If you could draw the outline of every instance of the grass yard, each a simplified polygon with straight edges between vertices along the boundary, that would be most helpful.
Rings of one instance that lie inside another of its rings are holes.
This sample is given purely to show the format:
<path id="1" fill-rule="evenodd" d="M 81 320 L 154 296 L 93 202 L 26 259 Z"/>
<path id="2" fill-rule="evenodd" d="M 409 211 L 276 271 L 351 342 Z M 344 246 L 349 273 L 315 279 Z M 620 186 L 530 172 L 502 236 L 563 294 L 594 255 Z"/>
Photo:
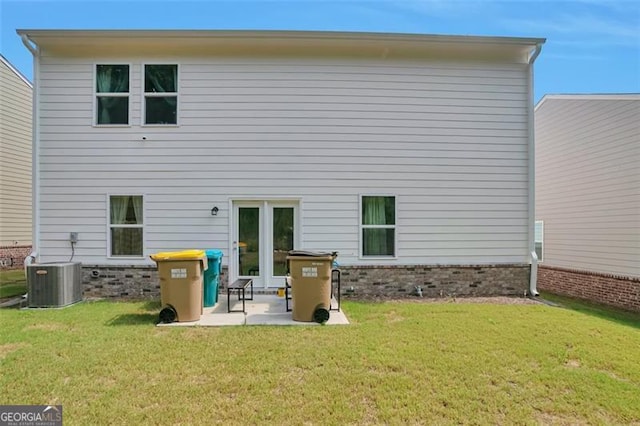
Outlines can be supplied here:
<path id="1" fill-rule="evenodd" d="M 152 303 L 85 303 L 59 310 L 0 310 L 0 401 L 4 404 L 63 404 L 65 424 L 397 424 L 640 424 L 640 318 L 631 317 L 621 322 L 603 315 L 538 305 L 502 305 L 451 303 L 343 302 L 343 307 L 352 325 L 303 327 L 251 326 L 212 328 L 154 327 L 159 305 Z"/>
<path id="2" fill-rule="evenodd" d="M 14 270 L 6 270 L 0 271 L 0 299 L 21 295 L 27 292 L 27 287 L 24 269 L 18 269 Z"/>

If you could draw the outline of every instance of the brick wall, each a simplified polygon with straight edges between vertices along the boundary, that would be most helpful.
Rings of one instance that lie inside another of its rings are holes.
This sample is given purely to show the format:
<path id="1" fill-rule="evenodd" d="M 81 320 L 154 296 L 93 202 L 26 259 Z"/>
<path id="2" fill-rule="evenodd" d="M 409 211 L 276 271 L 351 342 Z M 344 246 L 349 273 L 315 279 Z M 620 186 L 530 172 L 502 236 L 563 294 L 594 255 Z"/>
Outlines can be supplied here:
<path id="1" fill-rule="evenodd" d="M 32 249 L 32 245 L 25 245 L 19 246 L 0 246 L 0 269 L 4 270 L 9 269 L 18 269 L 24 267 L 24 259 L 31 253 Z"/>
<path id="2" fill-rule="evenodd" d="M 363 266 L 341 267 L 342 275 L 342 293 L 355 297 L 370 296 L 414 297 L 415 286 L 421 286 L 424 297 L 513 295 L 522 296 L 529 286 L 529 265 L 483 265 L 481 266 Z M 160 298 L 160 289 L 156 267 L 114 267 L 95 265 L 83 265 L 83 287 L 84 297 L 92 297 L 124 299 Z M 219 286 L 224 287 L 227 283 L 228 271 L 223 267 Z"/>
<path id="3" fill-rule="evenodd" d="M 156 268 L 143 266 L 115 267 L 95 265 L 82 265 L 82 272 L 83 297 L 88 298 L 142 299 L 143 298 L 155 298 L 159 297 L 160 289 Z"/>
<path id="4" fill-rule="evenodd" d="M 125 300 L 146 299 L 160 299 L 160 286 L 156 267 L 140 266 L 118 267 L 114 267 L 99 265 L 82 265 L 83 298 L 108 298 Z M 220 283 L 226 283 L 226 268 L 224 268 L 220 277 Z"/>
<path id="5" fill-rule="evenodd" d="M 530 265 L 525 265 L 431 266 L 417 265 L 415 266 L 371 266 L 341 267 L 341 285 L 342 293 L 353 295 L 356 299 L 359 295 L 366 296 L 376 296 L 409 297 L 415 295 L 415 286 L 421 286 L 423 297 L 480 296 L 489 296 L 506 295 L 523 296 L 529 287 Z"/>
<path id="6" fill-rule="evenodd" d="M 538 272 L 538 288 L 553 293 L 605 304 L 628 310 L 640 311 L 640 278 L 633 278 L 590 272 L 551 267 L 540 265 Z"/>

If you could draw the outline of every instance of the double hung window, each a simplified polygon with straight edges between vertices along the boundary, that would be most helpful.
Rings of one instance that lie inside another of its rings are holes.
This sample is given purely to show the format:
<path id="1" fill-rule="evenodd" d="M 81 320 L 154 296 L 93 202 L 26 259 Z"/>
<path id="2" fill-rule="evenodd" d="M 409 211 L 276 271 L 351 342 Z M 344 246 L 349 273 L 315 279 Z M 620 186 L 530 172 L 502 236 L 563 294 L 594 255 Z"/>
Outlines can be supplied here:
<path id="1" fill-rule="evenodd" d="M 109 255 L 112 257 L 143 257 L 143 197 L 136 195 L 117 195 L 109 197 L 109 212 L 110 246 Z"/>
<path id="2" fill-rule="evenodd" d="M 396 200 L 395 196 L 362 196 L 361 201 L 361 249 L 362 256 L 392 257 L 396 257 Z"/>
<path id="3" fill-rule="evenodd" d="M 144 125 L 173 125 L 177 124 L 178 84 L 178 65 L 148 64 L 144 66 Z"/>
<path id="4" fill-rule="evenodd" d="M 130 82 L 129 65 L 105 65 L 97 64 L 95 74 L 96 78 L 95 85 L 95 124 L 100 125 L 129 125 L 129 106 Z"/>

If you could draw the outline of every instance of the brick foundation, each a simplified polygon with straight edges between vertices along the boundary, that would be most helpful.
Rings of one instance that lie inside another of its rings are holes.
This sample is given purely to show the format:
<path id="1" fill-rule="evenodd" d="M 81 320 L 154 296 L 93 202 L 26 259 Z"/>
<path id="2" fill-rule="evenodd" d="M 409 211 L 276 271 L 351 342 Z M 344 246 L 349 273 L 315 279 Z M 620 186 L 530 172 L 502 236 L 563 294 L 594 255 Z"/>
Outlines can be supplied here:
<path id="1" fill-rule="evenodd" d="M 32 249 L 32 245 L 23 245 L 21 246 L 0 246 L 0 270 L 19 269 L 24 267 L 24 259 L 31 253 Z"/>
<path id="2" fill-rule="evenodd" d="M 149 299 L 160 299 L 160 286 L 156 267 L 142 266 L 135 266 L 121 267 L 97 265 L 82 265 L 82 274 L 83 297 L 88 298 L 108 298 L 124 300 Z M 226 283 L 226 268 L 224 268 L 220 277 L 220 284 Z"/>
<path id="3" fill-rule="evenodd" d="M 342 278 L 342 293 L 355 298 L 373 296 L 414 297 L 416 286 L 421 286 L 424 297 L 479 296 L 521 296 L 528 290 L 530 265 L 488 265 L 474 266 L 341 266 Z M 135 267 L 117 267 L 94 265 L 83 265 L 82 269 L 83 295 L 90 298 L 139 299 L 160 298 L 160 288 L 156 268 L 147 266 Z M 220 282 L 221 287 L 226 286 L 228 274 L 227 268 L 223 267 Z"/>
<path id="4" fill-rule="evenodd" d="M 538 288 L 552 293 L 581 299 L 604 304 L 632 311 L 640 311 L 640 278 L 625 277 L 598 273 L 545 266 L 540 265 L 538 272 Z"/>
<path id="5" fill-rule="evenodd" d="M 412 297 L 416 292 L 415 286 L 421 286 L 423 297 L 506 296 L 523 296 L 529 287 L 530 265 L 512 265 L 426 266 L 422 265 L 412 266 L 371 266 L 341 267 L 341 288 L 343 294 L 352 295 L 356 298 L 362 296 Z"/>
<path id="6" fill-rule="evenodd" d="M 145 298 L 158 298 L 160 293 L 160 287 L 156 268 L 144 266 L 115 267 L 98 265 L 82 265 L 82 275 L 83 297 L 88 298 L 142 299 Z"/>

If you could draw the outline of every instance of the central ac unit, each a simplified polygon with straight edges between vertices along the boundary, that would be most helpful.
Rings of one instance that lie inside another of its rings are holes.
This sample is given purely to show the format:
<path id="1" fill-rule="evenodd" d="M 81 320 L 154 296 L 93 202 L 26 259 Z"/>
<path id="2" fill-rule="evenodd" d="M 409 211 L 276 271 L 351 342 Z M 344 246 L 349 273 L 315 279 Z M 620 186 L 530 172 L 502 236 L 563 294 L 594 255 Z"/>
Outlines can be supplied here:
<path id="1" fill-rule="evenodd" d="M 70 263 L 49 263 L 33 264 L 27 265 L 28 307 L 60 307 L 69 305 L 78 302 L 82 300 L 82 293 L 81 264 L 76 262 Z"/>

